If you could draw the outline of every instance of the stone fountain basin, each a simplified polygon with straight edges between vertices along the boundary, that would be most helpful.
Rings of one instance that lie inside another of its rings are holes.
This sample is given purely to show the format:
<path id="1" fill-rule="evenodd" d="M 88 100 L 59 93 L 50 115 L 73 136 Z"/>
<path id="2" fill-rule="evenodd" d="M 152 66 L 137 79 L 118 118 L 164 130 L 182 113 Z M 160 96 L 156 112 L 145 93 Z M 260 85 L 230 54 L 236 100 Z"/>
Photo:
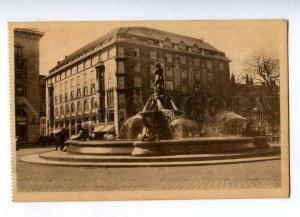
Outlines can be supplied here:
<path id="1" fill-rule="evenodd" d="M 78 141 L 80 140 L 69 140 L 64 143 L 68 146 L 67 152 L 71 154 L 93 155 L 131 155 L 131 154 L 133 150 L 133 143 L 137 141 L 138 140 L 114 140 L 110 141 L 98 140 Z"/>
<path id="2" fill-rule="evenodd" d="M 93 140 L 87 141 L 69 140 L 65 143 L 68 147 L 68 153 L 72 154 L 93 155 L 105 155 L 150 156 L 182 155 L 191 154 L 207 154 L 238 153 L 256 150 L 268 149 L 269 145 L 266 141 L 266 137 L 262 136 L 255 137 L 204 137 L 188 138 L 176 140 L 145 141 L 131 140 L 121 140 L 105 141 Z"/>
<path id="3" fill-rule="evenodd" d="M 170 155 L 189 154 L 193 154 L 230 153 L 237 153 L 252 150 L 264 149 L 268 149 L 270 147 L 266 141 L 266 137 L 262 136 L 255 137 L 206 137 L 188 138 L 176 140 L 163 140 L 155 142 L 149 141 L 140 141 L 134 142 L 134 148 L 131 156 L 153 156 Z"/>

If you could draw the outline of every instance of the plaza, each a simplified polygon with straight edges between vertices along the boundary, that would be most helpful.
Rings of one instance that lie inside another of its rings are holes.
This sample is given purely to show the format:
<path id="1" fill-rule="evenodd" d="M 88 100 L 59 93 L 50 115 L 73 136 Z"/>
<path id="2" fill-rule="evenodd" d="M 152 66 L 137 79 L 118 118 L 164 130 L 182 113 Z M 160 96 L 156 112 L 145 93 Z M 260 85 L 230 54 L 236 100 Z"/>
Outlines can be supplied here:
<path id="1" fill-rule="evenodd" d="M 170 167 L 134 167 L 130 168 L 122 167 L 115 168 L 105 167 L 81 167 L 49 166 L 44 165 L 32 164 L 17 161 L 17 189 L 21 192 L 61 192 L 66 191 L 70 192 L 83 191 L 145 191 L 168 190 L 213 190 L 217 189 L 222 190 L 229 189 L 275 189 L 281 187 L 281 160 L 275 160 L 252 162 L 220 164 L 214 165 L 192 166 Z M 41 153 L 54 150 L 51 148 L 36 148 L 34 149 L 22 149 L 17 152 L 18 157 L 28 155 L 35 153 Z"/>

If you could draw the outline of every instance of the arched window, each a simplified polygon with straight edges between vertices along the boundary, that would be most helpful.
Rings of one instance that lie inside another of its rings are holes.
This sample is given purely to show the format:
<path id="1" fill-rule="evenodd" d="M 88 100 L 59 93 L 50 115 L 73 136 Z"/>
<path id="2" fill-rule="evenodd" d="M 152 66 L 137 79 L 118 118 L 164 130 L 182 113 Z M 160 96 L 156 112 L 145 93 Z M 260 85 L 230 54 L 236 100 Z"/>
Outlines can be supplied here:
<path id="1" fill-rule="evenodd" d="M 71 105 L 71 113 L 75 113 L 76 112 L 75 108 L 75 104 L 73 102 Z"/>
<path id="2" fill-rule="evenodd" d="M 98 106 L 97 100 L 94 98 L 92 98 L 91 101 L 90 105 L 91 103 L 91 108 L 94 109 L 96 109 Z"/>
<path id="3" fill-rule="evenodd" d="M 84 106 L 83 104 L 84 108 L 84 112 L 89 111 L 89 104 L 87 99 L 85 100 L 84 101 Z"/>
<path id="4" fill-rule="evenodd" d="M 77 112 L 81 112 L 82 111 L 81 102 L 79 100 L 77 103 Z"/>
<path id="5" fill-rule="evenodd" d="M 65 114 L 68 115 L 69 115 L 70 109 L 69 111 L 69 106 L 70 105 L 66 104 L 65 109 Z"/>

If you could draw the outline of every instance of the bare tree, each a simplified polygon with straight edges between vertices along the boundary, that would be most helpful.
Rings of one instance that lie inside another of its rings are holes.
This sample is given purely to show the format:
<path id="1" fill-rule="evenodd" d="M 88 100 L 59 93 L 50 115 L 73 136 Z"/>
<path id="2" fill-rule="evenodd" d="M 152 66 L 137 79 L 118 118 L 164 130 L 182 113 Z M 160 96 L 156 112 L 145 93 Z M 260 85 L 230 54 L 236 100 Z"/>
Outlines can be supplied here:
<path id="1" fill-rule="evenodd" d="M 249 57 L 247 59 L 245 63 L 245 73 L 247 76 L 249 75 L 255 84 L 259 83 L 266 87 L 267 95 L 268 97 L 263 99 L 262 102 L 264 113 L 267 120 L 271 127 L 273 134 L 276 130 L 274 128 L 280 124 L 279 113 L 280 106 L 279 97 L 279 78 L 280 74 L 279 69 L 279 60 L 268 55 L 262 50 L 256 52 Z"/>
<path id="2" fill-rule="evenodd" d="M 268 55 L 262 50 L 256 52 L 249 57 L 247 59 L 245 63 L 246 68 L 245 69 L 245 73 L 249 74 L 253 79 L 255 83 L 259 82 L 263 85 L 265 85 L 271 89 L 273 90 L 275 86 L 278 86 L 279 82 L 279 60 Z"/>

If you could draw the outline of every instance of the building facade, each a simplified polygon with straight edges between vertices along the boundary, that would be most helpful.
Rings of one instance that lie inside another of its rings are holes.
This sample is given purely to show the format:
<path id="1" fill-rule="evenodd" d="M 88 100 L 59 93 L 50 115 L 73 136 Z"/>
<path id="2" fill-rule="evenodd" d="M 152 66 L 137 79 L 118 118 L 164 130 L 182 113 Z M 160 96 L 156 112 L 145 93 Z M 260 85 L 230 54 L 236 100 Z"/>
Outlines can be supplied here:
<path id="1" fill-rule="evenodd" d="M 224 52 L 218 50 L 202 40 L 159 30 L 143 27 L 122 27 L 113 30 L 105 35 L 92 42 L 61 60 L 49 73 L 46 78 L 46 103 L 47 107 L 46 112 L 47 131 L 48 133 L 63 126 L 68 127 L 71 134 L 77 133 L 77 123 L 89 123 L 99 125 L 103 125 L 103 129 L 109 129 L 114 128 L 116 135 L 125 120 L 140 111 L 148 98 L 153 92 L 155 62 L 160 62 L 164 68 L 165 78 L 165 87 L 167 94 L 171 95 L 180 109 L 183 105 L 182 98 L 188 96 L 225 95 L 230 78 L 229 69 L 229 61 Z"/>
<path id="2" fill-rule="evenodd" d="M 39 122 L 41 107 L 39 64 L 39 41 L 43 34 L 42 32 L 30 29 L 22 29 L 16 28 L 14 31 L 14 57 L 15 79 L 15 116 L 16 134 L 21 142 L 22 141 L 32 143 L 38 140 L 40 128 L 39 127 Z"/>

